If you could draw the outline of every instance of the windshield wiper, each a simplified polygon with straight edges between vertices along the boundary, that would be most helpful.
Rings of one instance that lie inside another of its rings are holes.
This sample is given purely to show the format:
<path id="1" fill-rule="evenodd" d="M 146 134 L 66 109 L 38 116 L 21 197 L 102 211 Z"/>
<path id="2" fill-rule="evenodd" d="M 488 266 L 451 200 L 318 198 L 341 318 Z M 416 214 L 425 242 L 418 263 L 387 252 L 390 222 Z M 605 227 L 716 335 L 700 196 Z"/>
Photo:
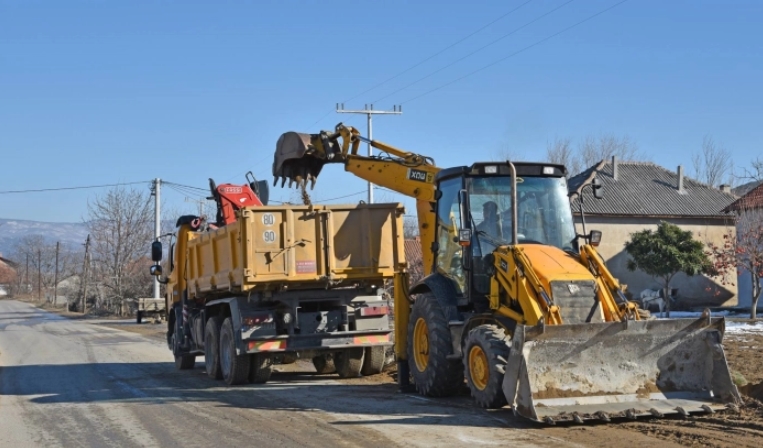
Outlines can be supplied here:
<path id="1" fill-rule="evenodd" d="M 501 246 L 508 245 L 511 243 L 506 241 L 494 238 L 494 237 L 485 231 L 483 230 L 477 230 L 475 234 L 485 237 L 486 240 L 496 246 Z"/>

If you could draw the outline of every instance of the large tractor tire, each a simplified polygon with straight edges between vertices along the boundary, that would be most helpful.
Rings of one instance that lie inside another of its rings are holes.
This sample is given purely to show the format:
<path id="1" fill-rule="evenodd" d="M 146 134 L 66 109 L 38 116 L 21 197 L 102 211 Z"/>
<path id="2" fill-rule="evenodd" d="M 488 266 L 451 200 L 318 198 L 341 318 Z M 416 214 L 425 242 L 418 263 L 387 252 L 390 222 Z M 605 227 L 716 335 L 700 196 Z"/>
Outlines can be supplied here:
<path id="1" fill-rule="evenodd" d="M 208 376 L 213 379 L 219 380 L 223 378 L 220 362 L 220 336 L 221 324 L 219 316 L 213 316 L 208 319 L 206 323 L 204 340 L 205 362 L 206 371 Z"/>
<path id="2" fill-rule="evenodd" d="M 461 360 L 452 361 L 446 358 L 452 351 L 452 341 L 446 313 L 433 294 L 428 293 L 420 295 L 414 303 L 409 322 L 408 331 L 408 358 L 409 368 L 415 384 L 416 390 L 423 395 L 435 397 L 441 397 L 453 395 L 464 385 L 463 368 Z"/>
<path id="3" fill-rule="evenodd" d="M 270 379 L 272 372 L 272 358 L 266 353 L 251 354 L 249 375 L 248 379 L 250 383 L 257 384 L 264 384 Z"/>
<path id="4" fill-rule="evenodd" d="M 333 356 L 330 354 L 324 354 L 313 357 L 312 361 L 317 373 L 320 374 L 331 374 L 336 372 L 335 362 Z"/>
<path id="5" fill-rule="evenodd" d="M 351 378 L 360 376 L 363 364 L 364 352 L 364 348 L 351 348 L 340 351 L 335 354 L 335 360 L 336 370 L 339 376 L 343 378 Z"/>
<path id="6" fill-rule="evenodd" d="M 248 382 L 250 367 L 250 355 L 247 354 L 237 355 L 235 344 L 235 336 L 232 322 L 230 316 L 223 321 L 220 334 L 220 361 L 223 379 L 227 385 L 238 385 Z"/>
<path id="7" fill-rule="evenodd" d="M 502 384 L 510 349 L 508 344 L 510 340 L 503 329 L 495 325 L 486 324 L 475 327 L 469 333 L 464 343 L 463 352 L 463 362 L 465 366 L 465 375 L 471 394 L 477 405 L 483 408 L 496 409 L 506 405 L 507 401 L 502 389 Z"/>
<path id="8" fill-rule="evenodd" d="M 363 365 L 361 371 L 362 375 L 367 376 L 374 375 L 382 373 L 386 357 L 386 347 L 382 346 L 366 347 L 365 350 Z"/>
<path id="9" fill-rule="evenodd" d="M 136 322 L 137 324 L 141 324 L 142 323 L 143 313 L 142 311 L 137 311 L 136 314 Z"/>

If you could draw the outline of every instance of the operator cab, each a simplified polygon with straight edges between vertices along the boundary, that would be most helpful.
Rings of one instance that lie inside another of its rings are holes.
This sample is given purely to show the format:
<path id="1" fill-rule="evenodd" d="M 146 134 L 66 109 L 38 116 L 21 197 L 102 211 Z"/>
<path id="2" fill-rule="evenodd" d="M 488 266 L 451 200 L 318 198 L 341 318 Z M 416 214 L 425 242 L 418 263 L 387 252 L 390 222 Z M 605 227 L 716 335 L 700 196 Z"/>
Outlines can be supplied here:
<path id="1" fill-rule="evenodd" d="M 506 162 L 493 162 L 446 169 L 439 172 L 435 179 L 437 186 L 437 222 L 434 271 L 447 276 L 455 282 L 463 295 L 469 297 L 485 297 L 489 292 L 490 283 L 485 256 L 490 254 L 498 247 L 512 244 L 516 230 L 516 244 L 539 244 L 553 246 L 571 253 L 575 248 L 576 233 L 568 196 L 565 166 L 545 163 L 514 163 L 516 174 L 516 221 L 513 211 L 511 166 Z"/>

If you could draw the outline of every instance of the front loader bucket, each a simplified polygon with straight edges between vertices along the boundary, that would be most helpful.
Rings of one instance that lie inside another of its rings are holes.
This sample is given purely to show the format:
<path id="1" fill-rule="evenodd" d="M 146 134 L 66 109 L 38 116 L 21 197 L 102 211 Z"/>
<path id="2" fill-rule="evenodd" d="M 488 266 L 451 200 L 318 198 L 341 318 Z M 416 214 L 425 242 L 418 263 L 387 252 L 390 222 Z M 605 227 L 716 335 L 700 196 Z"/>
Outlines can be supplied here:
<path id="1" fill-rule="evenodd" d="M 741 403 L 740 396 L 732 380 L 721 343 L 725 326 L 724 318 L 703 318 L 592 323 L 531 327 L 517 324 L 503 383 L 504 393 L 517 414 L 536 421 L 550 423 L 561 421 L 607 420 L 618 417 L 659 416 L 678 413 L 685 415 L 694 412 L 710 412 Z"/>
<path id="2" fill-rule="evenodd" d="M 294 132 L 288 132 L 281 135 L 277 143 L 273 166 L 274 187 L 280 177 L 282 188 L 287 179 L 290 187 L 294 181 L 299 185 L 310 181 L 312 187 L 325 161 L 310 155 L 315 150 L 311 145 L 311 135 Z"/>

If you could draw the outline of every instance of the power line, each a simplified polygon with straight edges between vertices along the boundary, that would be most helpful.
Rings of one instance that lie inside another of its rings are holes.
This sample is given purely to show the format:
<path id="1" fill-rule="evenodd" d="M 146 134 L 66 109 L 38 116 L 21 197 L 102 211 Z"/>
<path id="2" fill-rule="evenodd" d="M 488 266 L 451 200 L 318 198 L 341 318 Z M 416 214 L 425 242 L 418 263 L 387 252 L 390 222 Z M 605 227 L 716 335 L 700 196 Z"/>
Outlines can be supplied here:
<path id="1" fill-rule="evenodd" d="M 391 81 L 436 57 L 478 33 L 506 17 L 534 0 L 528 0 L 494 20 L 481 27 L 455 42 L 449 45 L 443 49 L 393 76 L 354 96 L 344 101 L 345 103 L 357 98 Z M 329 115 L 335 111 L 330 110 L 313 123 L 311 127 L 319 123 Z"/>
<path id="2" fill-rule="evenodd" d="M 346 195 L 327 199 L 323 199 L 318 202 L 326 202 L 349 197 L 354 196 L 365 193 L 368 191 L 365 189 L 360 191 Z"/>
<path id="3" fill-rule="evenodd" d="M 40 192 L 59 191 L 70 190 L 87 189 L 100 188 L 122 186 L 128 185 L 143 184 L 147 184 L 152 181 L 149 180 L 145 181 L 141 181 L 112 184 L 93 185 L 87 186 L 65 187 L 38 189 L 12 190 L 0 191 L 0 194 L 9 194 L 32 193 Z"/>
<path id="4" fill-rule="evenodd" d="M 575 0 L 568 0 L 568 1 L 545 13 L 528 22 L 506 34 L 498 38 L 462 57 L 420 78 L 415 81 L 400 88 L 388 94 L 377 100 L 373 101 L 375 103 L 379 102 L 420 82 L 466 59 L 493 45 L 506 38 L 539 21 L 540 20 L 557 11 Z"/>
<path id="5" fill-rule="evenodd" d="M 628 1 L 629 0 L 623 0 L 592 15 L 558 32 L 540 40 L 513 53 L 467 74 L 416 96 L 402 102 L 403 103 L 407 103 L 428 95 L 441 89 L 471 76 L 519 54 L 566 32 L 598 16 L 603 14 Z"/>
<path id="6" fill-rule="evenodd" d="M 208 189 L 204 188 L 196 187 L 167 181 L 162 181 L 163 184 L 172 185 L 198 190 L 204 191 L 208 191 Z"/>
<path id="7" fill-rule="evenodd" d="M 505 13 L 496 19 L 483 26 L 434 54 L 413 65 L 397 74 L 354 96 L 344 101 L 344 102 L 348 102 L 361 96 L 381 86 L 418 67 L 432 59 L 438 56 L 462 42 L 466 40 L 506 17 L 535 0 L 528 0 L 511 10 Z"/>

